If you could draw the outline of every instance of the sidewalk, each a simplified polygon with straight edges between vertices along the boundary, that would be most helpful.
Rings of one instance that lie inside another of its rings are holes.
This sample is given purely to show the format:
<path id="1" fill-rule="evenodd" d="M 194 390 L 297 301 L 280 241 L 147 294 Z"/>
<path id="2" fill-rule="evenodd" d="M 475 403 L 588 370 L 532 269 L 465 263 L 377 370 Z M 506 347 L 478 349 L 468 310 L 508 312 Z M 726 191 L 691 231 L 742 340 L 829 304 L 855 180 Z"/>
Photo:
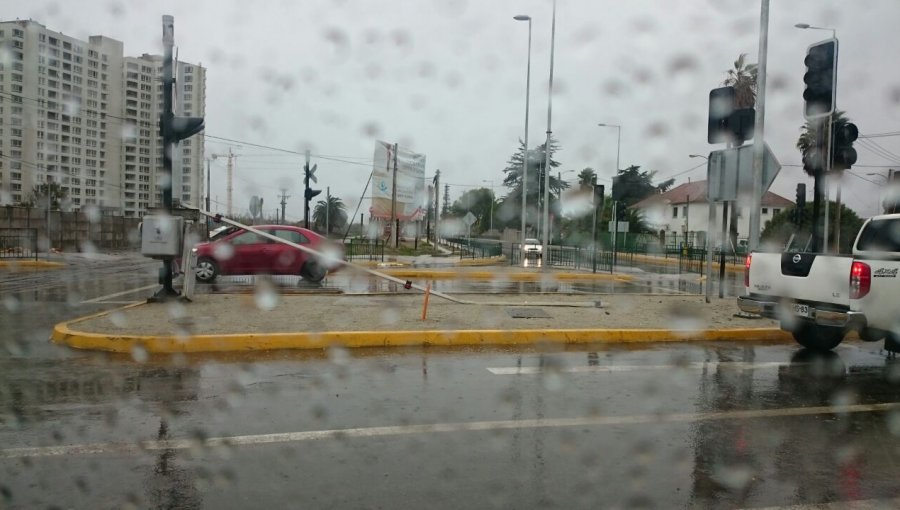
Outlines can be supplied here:
<path id="1" fill-rule="evenodd" d="M 426 320 L 422 320 L 424 296 L 416 291 L 397 295 L 279 295 L 273 291 L 247 295 L 200 295 L 191 303 L 136 304 L 57 325 L 51 338 L 56 342 L 78 348 L 126 352 L 142 349 L 148 352 L 198 352 L 285 349 L 317 349 L 339 344 L 346 347 L 453 345 L 531 345 L 733 340 L 765 341 L 788 340 L 791 336 L 779 330 L 775 321 L 764 319 L 744 319 L 733 316 L 738 310 L 732 298 L 705 304 L 702 297 L 654 295 L 480 295 L 463 298 L 472 303 L 458 304 L 431 295 Z M 513 318 L 518 314 L 532 318 Z"/>

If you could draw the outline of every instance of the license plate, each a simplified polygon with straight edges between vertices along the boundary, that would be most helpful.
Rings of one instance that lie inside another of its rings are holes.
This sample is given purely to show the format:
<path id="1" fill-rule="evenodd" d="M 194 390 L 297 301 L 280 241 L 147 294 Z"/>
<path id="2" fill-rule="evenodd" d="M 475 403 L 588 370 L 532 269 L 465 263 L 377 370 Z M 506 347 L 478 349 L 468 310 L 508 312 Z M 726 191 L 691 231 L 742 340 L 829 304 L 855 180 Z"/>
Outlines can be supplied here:
<path id="1" fill-rule="evenodd" d="M 793 313 L 798 316 L 809 317 L 810 313 L 809 306 L 801 304 L 793 304 Z"/>

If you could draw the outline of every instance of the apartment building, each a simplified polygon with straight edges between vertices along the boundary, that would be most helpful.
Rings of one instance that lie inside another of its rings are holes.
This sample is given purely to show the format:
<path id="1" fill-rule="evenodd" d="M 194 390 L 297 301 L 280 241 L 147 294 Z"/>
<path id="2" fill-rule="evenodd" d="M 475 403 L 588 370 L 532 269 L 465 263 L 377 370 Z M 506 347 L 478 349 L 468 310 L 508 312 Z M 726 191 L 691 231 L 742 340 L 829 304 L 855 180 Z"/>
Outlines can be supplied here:
<path id="1" fill-rule="evenodd" d="M 125 57 L 122 42 L 102 36 L 90 36 L 87 42 L 55 32 L 32 20 L 0 21 L 0 205 L 15 204 L 27 201 L 35 184 L 57 182 L 66 193 L 73 210 L 94 204 L 103 210 L 128 216 L 140 216 L 148 208 L 161 204 L 159 188 L 162 165 L 162 144 L 158 134 L 158 120 L 162 105 L 162 56 Z M 203 137 L 192 137 L 179 145 L 174 156 L 173 173 L 173 198 L 182 202 L 199 203 L 203 184 Z M 205 69 L 198 65 L 177 63 L 175 115 L 205 116 Z"/>
<path id="2" fill-rule="evenodd" d="M 162 109 L 162 56 L 145 54 L 140 57 L 126 57 L 124 73 L 124 116 L 127 126 L 123 134 L 123 170 L 122 205 L 125 216 L 138 216 L 149 207 L 159 206 L 161 202 L 160 182 L 163 159 L 163 146 L 158 130 L 158 119 Z M 194 136 L 180 143 L 173 154 L 172 200 L 198 205 L 203 194 L 205 182 L 203 168 L 204 140 L 203 136 Z M 205 69 L 200 66 L 179 61 L 172 67 L 175 77 L 173 110 L 176 116 L 205 117 Z"/>

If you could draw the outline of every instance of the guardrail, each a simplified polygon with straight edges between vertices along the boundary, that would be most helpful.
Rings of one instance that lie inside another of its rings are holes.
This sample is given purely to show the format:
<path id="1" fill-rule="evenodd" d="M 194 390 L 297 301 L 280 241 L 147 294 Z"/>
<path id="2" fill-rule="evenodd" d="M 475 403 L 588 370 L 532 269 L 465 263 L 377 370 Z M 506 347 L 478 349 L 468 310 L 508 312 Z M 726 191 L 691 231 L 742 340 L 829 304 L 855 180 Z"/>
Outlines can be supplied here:
<path id="1" fill-rule="evenodd" d="M 441 239 L 443 244 L 448 246 L 459 253 L 460 259 L 469 258 L 485 258 L 494 257 L 502 255 L 502 244 L 498 241 L 491 241 L 477 240 L 455 237 Z"/>
<path id="2" fill-rule="evenodd" d="M 0 259 L 31 259 L 38 260 L 38 230 L 35 228 L 0 228 Z"/>

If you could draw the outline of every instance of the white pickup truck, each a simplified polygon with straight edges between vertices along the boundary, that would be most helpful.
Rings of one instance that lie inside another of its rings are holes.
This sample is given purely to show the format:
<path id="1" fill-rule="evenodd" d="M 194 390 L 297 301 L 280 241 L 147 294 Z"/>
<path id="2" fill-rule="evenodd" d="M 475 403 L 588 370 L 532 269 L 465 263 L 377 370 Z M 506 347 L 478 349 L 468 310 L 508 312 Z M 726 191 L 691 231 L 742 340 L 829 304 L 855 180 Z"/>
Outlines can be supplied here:
<path id="1" fill-rule="evenodd" d="M 837 346 L 849 330 L 855 330 L 864 341 L 885 340 L 885 349 L 900 353 L 900 246 L 900 213 L 873 217 L 865 222 L 857 235 L 852 256 L 842 256 L 800 252 L 770 253 L 754 252 L 746 257 L 745 270 L 746 295 L 738 298 L 738 307 L 743 311 L 779 320 L 783 329 L 791 332 L 798 343 L 810 349 L 829 350 Z"/>

